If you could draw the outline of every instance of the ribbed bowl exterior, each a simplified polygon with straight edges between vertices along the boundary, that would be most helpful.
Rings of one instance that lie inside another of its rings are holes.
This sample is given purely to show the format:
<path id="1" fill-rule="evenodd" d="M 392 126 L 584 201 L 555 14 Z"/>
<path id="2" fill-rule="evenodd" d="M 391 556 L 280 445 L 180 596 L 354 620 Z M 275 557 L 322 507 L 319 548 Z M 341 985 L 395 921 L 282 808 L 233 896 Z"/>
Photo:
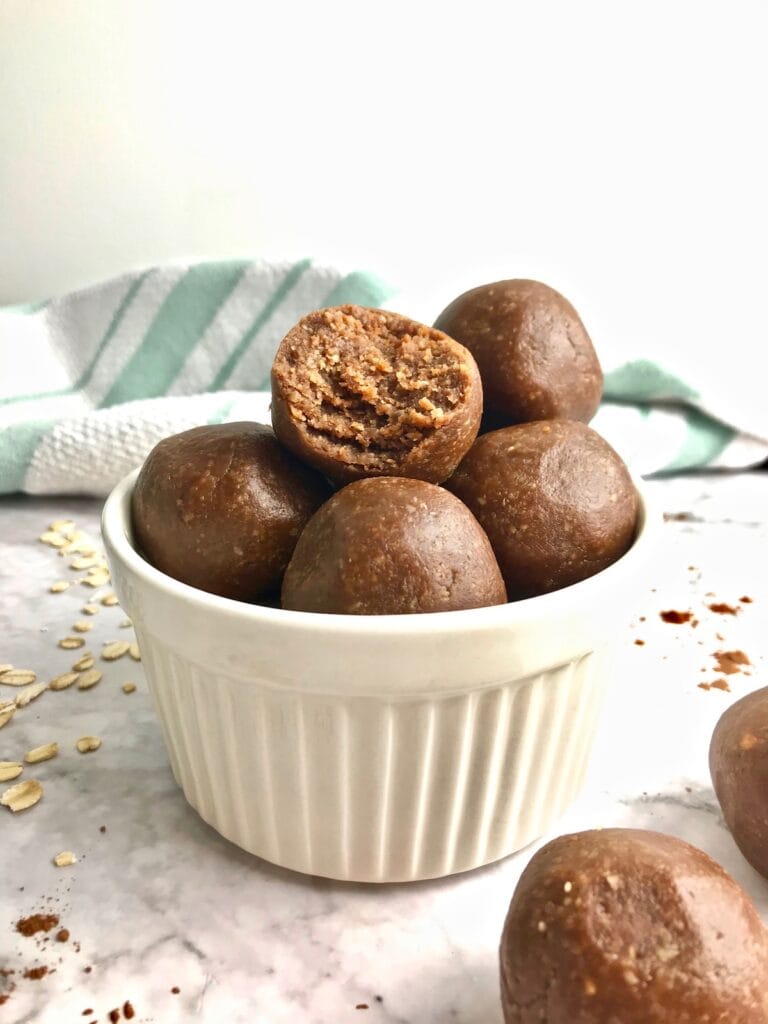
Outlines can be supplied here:
<path id="1" fill-rule="evenodd" d="M 130 504 L 134 475 L 120 483 L 106 503 L 102 527 L 116 591 L 134 624 L 174 773 L 192 807 L 223 836 L 264 859 L 301 872 L 352 881 L 393 882 L 438 877 L 480 866 L 508 855 L 549 830 L 576 795 L 582 783 L 602 703 L 610 648 L 646 579 L 654 525 L 644 497 L 637 541 L 625 558 L 593 578 L 540 598 L 465 612 L 377 617 L 304 614 L 248 605 L 205 594 L 159 573 L 136 553 L 131 537 Z"/>
<path id="2" fill-rule="evenodd" d="M 592 653 L 544 673 L 464 694 L 391 700 L 308 694 L 254 679 L 244 688 L 241 680 L 188 661 L 148 633 L 139 634 L 149 684 L 159 712 L 174 774 L 192 807 L 222 835 L 261 858 L 304 873 L 365 882 L 404 881 L 444 876 L 491 862 L 517 850 L 548 830 L 577 794 L 582 783 L 604 690 L 603 658 Z"/>

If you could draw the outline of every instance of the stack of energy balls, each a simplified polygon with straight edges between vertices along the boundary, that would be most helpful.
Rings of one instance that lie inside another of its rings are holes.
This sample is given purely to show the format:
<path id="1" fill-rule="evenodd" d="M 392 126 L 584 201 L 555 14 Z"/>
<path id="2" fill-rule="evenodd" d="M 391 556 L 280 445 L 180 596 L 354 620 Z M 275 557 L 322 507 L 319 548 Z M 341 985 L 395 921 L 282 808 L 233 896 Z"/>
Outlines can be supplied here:
<path id="1" fill-rule="evenodd" d="M 471 609 L 544 594 L 595 574 L 620 557 L 633 542 L 638 505 L 636 492 L 624 463 L 608 443 L 586 425 L 601 401 L 602 374 L 593 346 L 575 310 L 558 292 L 535 281 L 511 280 L 474 289 L 455 299 L 430 327 L 394 313 L 354 306 L 321 309 L 304 317 L 283 339 L 272 366 L 272 430 L 252 422 L 200 427 L 161 441 L 149 456 L 135 485 L 133 511 L 136 539 L 145 556 L 165 573 L 201 589 L 238 600 L 271 603 L 296 611 L 370 615 L 416 613 Z"/>

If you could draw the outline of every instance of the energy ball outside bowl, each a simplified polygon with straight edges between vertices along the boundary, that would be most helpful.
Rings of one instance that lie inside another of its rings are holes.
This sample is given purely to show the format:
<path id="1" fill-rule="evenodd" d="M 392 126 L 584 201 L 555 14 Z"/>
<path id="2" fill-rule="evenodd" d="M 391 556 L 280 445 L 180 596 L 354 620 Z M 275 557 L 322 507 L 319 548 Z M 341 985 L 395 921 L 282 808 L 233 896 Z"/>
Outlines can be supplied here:
<path id="1" fill-rule="evenodd" d="M 477 287 L 459 296 L 436 318 L 435 327 L 445 332 L 470 350 L 478 363 L 483 383 L 487 418 L 497 427 L 542 419 L 563 418 L 588 422 L 596 412 L 602 395 L 603 374 L 591 341 L 575 309 L 562 295 L 547 285 L 532 280 L 514 279 Z"/>
<path id="2" fill-rule="evenodd" d="M 605 829 L 562 836 L 536 853 L 521 877 L 506 917 L 500 948 L 502 1006 L 506 1024 L 750 1024 L 768 1021 L 768 936 L 750 898 L 724 870 L 702 851 L 672 836 L 641 830 Z"/>
<path id="3" fill-rule="evenodd" d="M 400 614 L 468 609 L 505 603 L 506 595 L 501 574 L 485 533 L 465 505 L 450 493 L 430 483 L 404 478 L 386 477 L 361 480 L 342 488 L 313 516 L 300 538 L 283 580 L 283 608 L 302 611 L 365 615 Z"/>
<path id="4" fill-rule="evenodd" d="M 272 368 L 272 421 L 277 438 L 298 456 L 338 483 L 373 476 L 410 477 L 440 483 L 451 474 L 478 434 L 482 408 L 482 386 L 475 360 L 465 348 L 441 332 L 394 313 L 350 305 L 319 310 L 303 318 L 282 340 Z"/>
<path id="5" fill-rule="evenodd" d="M 749 863 L 768 879 L 768 688 L 762 688 L 740 699 L 726 710 L 718 722 L 711 741 L 709 758 L 712 781 L 726 822 L 737 845 Z"/>
<path id="6" fill-rule="evenodd" d="M 161 440 L 149 454 L 136 481 L 132 502 L 133 526 L 138 547 L 151 564 L 176 579 L 219 596 L 251 601 L 277 590 L 302 528 L 331 491 L 326 481 L 312 469 L 303 465 L 279 444 L 269 426 L 246 422 L 197 427 Z"/>
<path id="7" fill-rule="evenodd" d="M 479 437 L 446 486 L 470 508 L 488 535 L 503 574 L 510 601 L 553 591 L 590 577 L 616 561 L 631 546 L 635 534 L 638 509 L 638 495 L 625 464 L 611 446 L 591 428 L 577 421 L 551 420 L 511 426 Z"/>

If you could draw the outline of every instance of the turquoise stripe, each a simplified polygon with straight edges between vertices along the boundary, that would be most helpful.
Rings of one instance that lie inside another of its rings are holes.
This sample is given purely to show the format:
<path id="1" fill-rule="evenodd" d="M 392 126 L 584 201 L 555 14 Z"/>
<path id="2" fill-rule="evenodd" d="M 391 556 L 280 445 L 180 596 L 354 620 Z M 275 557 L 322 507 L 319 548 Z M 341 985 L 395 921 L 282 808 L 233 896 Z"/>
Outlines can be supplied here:
<path id="1" fill-rule="evenodd" d="M 225 422 L 231 411 L 239 399 L 239 396 L 230 396 L 223 403 L 219 405 L 213 414 L 206 420 L 210 424 L 219 424 Z"/>
<path id="2" fill-rule="evenodd" d="M 284 300 L 297 284 L 311 264 L 311 260 L 305 259 L 295 264 L 285 276 L 280 284 L 224 363 L 207 390 L 214 391 L 223 389 L 226 383 L 249 348 L 251 343 Z"/>
<path id="3" fill-rule="evenodd" d="M 10 306 L 0 307 L 0 313 L 7 313 L 19 315 L 32 315 L 45 309 L 52 300 L 49 299 L 32 302 L 24 303 Z"/>
<path id="4" fill-rule="evenodd" d="M 0 406 L 21 402 L 38 400 L 57 397 L 62 397 L 76 393 L 86 387 L 92 377 L 99 359 L 113 337 L 140 287 L 152 271 L 148 270 L 137 277 L 132 283 L 114 314 L 89 364 L 75 384 L 67 388 L 51 391 L 0 399 Z"/>
<path id="5" fill-rule="evenodd" d="M 33 455 L 43 437 L 55 426 L 56 420 L 46 419 L 19 424 L 15 424 L 0 431 L 0 493 L 7 494 L 22 490 L 26 474 Z"/>
<path id="6" fill-rule="evenodd" d="M 687 410 L 686 415 L 686 436 L 675 458 L 657 473 L 673 473 L 689 469 L 705 467 L 712 464 L 716 459 L 734 439 L 736 432 L 724 424 L 709 417 L 697 410 Z"/>
<path id="7" fill-rule="evenodd" d="M 244 260 L 225 263 L 201 265 L 190 268 L 172 290 L 157 313 L 141 344 L 118 377 L 101 403 L 102 408 L 134 400 L 164 395 L 204 333 L 241 279 L 248 265 Z"/>
<path id="8" fill-rule="evenodd" d="M 603 396 L 606 400 L 629 403 L 671 400 L 689 401 L 699 399 L 699 393 L 685 382 L 659 365 L 649 360 L 637 360 L 625 364 L 608 373 L 605 378 Z"/>
<path id="9" fill-rule="evenodd" d="M 344 277 L 331 291 L 325 298 L 323 303 L 324 307 L 347 304 L 353 304 L 377 308 L 393 294 L 393 289 L 381 279 L 371 273 L 353 272 Z"/>

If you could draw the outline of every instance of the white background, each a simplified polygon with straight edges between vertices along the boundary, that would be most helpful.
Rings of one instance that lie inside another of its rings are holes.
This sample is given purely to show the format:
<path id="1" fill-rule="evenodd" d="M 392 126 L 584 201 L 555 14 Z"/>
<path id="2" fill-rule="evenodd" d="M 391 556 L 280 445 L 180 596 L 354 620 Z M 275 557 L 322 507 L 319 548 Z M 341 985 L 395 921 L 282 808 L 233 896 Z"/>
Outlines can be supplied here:
<path id="1" fill-rule="evenodd" d="M 402 3 L 398 0 L 248 3 L 150 0 L 0 0 L 0 304 L 39 298 L 159 260 L 237 256 L 300 257 L 374 270 L 404 289 L 402 310 L 430 320 L 459 289 L 502 276 L 536 276 L 563 290 L 579 308 L 606 363 L 623 355 L 660 355 L 675 369 L 690 363 L 724 387 L 736 390 L 746 370 L 755 371 L 765 345 L 766 197 L 767 6 L 761 2 L 651 2 Z"/>

